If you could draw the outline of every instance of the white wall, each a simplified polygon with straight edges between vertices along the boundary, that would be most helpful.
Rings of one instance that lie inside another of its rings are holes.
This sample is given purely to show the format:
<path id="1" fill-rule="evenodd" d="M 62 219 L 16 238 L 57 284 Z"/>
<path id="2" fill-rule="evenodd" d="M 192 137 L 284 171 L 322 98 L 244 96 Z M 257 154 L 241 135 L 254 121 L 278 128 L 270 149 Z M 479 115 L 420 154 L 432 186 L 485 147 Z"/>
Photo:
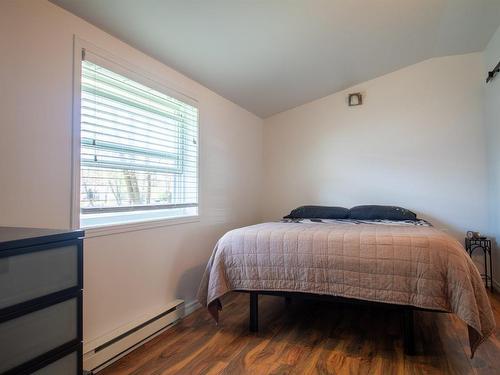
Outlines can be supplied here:
<path id="1" fill-rule="evenodd" d="M 482 99 L 483 68 L 480 54 L 469 54 L 428 60 L 301 106 L 266 119 L 264 124 L 265 198 L 262 205 L 265 220 L 279 218 L 297 206 L 305 204 L 339 205 L 348 207 L 360 204 L 382 204 L 399 205 L 410 209 L 462 240 L 465 229 L 486 231 L 488 227 L 486 187 L 487 174 Z M 365 103 L 358 107 L 348 107 L 346 103 L 347 93 L 359 91 L 364 94 Z"/>
<path id="2" fill-rule="evenodd" d="M 193 300 L 206 262 L 217 239 L 228 229 L 257 222 L 259 216 L 257 204 L 260 188 L 262 161 L 262 120 L 184 76 L 139 52 L 84 21 L 45 1 L 16 0 L 0 2 L 0 225 L 66 228 L 70 225 L 71 142 L 73 43 L 74 34 L 142 68 L 171 86 L 195 96 L 199 100 L 201 121 L 201 222 L 85 239 L 85 284 L 84 335 L 87 342 L 177 298 L 183 298 L 188 302 Z"/>
<path id="3" fill-rule="evenodd" d="M 487 132 L 488 146 L 489 197 L 490 232 L 496 239 L 497 244 L 494 259 L 494 276 L 496 274 L 497 288 L 500 288 L 500 256 L 499 252 L 500 246 L 500 74 L 495 79 L 489 83 L 485 85 L 485 120 Z M 493 69 L 500 60 L 500 27 L 493 36 L 483 54 L 484 58 L 483 78 L 487 76 L 487 72 Z"/>

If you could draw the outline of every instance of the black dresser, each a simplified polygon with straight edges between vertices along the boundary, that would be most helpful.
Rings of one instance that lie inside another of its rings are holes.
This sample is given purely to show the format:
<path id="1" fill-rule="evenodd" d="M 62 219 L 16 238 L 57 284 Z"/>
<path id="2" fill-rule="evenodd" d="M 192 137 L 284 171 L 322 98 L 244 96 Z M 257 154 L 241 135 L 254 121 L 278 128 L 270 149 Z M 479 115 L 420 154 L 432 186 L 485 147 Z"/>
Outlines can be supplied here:
<path id="1" fill-rule="evenodd" d="M 83 277 L 83 231 L 62 231 L 45 229 L 0 227 L 0 374 L 74 375 L 82 373 L 82 299 Z"/>

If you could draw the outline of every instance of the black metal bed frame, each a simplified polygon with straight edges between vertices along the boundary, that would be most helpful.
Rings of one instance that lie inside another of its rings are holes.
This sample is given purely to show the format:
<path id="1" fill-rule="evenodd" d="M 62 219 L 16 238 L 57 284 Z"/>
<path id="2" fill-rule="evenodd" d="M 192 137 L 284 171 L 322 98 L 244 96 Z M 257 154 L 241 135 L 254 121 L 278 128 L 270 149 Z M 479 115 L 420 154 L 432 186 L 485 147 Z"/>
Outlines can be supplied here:
<path id="1" fill-rule="evenodd" d="M 349 298 L 335 296 L 296 292 L 270 291 L 250 291 L 238 290 L 238 292 L 248 293 L 250 297 L 249 331 L 253 332 L 257 332 L 259 327 L 258 320 L 258 295 L 267 295 L 284 297 L 287 305 L 291 303 L 292 299 L 299 299 L 320 300 L 330 302 L 336 302 L 360 305 L 379 306 L 383 306 L 393 308 L 402 311 L 403 319 L 402 321 L 404 349 L 406 355 L 415 355 L 414 311 L 423 311 L 444 313 L 444 311 L 420 308 L 412 306 L 386 303 L 360 300 Z"/>

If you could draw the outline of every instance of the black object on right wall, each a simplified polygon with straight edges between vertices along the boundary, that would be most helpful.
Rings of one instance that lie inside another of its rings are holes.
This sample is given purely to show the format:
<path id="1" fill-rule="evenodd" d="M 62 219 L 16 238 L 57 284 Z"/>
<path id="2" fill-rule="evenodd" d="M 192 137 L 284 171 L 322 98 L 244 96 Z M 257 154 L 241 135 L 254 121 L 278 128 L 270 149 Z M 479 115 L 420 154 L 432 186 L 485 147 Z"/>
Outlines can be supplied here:
<path id="1" fill-rule="evenodd" d="M 492 71 L 488 72 L 488 76 L 486 80 L 486 83 L 490 82 L 496 75 L 496 74 L 500 72 L 500 61 Z"/>

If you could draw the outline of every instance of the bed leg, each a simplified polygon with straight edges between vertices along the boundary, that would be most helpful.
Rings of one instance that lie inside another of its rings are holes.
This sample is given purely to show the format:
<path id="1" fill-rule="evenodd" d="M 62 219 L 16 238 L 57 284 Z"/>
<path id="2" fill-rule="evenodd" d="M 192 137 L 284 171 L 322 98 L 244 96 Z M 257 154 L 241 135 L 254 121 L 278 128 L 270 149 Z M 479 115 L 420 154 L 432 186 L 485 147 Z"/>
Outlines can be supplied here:
<path id="1" fill-rule="evenodd" d="M 249 328 L 251 332 L 257 332 L 258 330 L 258 293 L 256 292 L 250 292 L 250 315 Z"/>
<path id="2" fill-rule="evenodd" d="M 404 309 L 403 314 L 403 330 L 404 346 L 404 350 L 406 355 L 415 355 L 415 347 L 414 324 L 414 310 L 410 308 L 407 309 Z"/>

